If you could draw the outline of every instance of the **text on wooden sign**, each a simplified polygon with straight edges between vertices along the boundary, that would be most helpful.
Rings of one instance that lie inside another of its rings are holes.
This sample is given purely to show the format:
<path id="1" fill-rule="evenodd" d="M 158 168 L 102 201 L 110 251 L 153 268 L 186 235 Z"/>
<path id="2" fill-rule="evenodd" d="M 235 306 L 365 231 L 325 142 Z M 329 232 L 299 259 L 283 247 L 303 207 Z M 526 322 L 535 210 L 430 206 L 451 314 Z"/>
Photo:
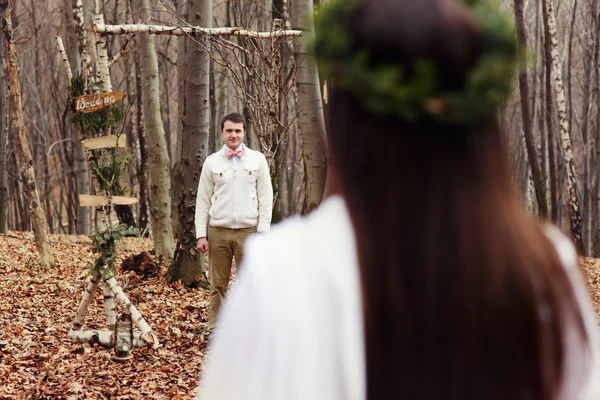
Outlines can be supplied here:
<path id="1" fill-rule="evenodd" d="M 122 100 L 126 96 L 126 92 L 105 92 L 107 93 L 92 94 L 81 96 L 74 99 L 75 103 L 75 112 L 82 112 L 86 113 L 95 111 L 114 104 Z"/>

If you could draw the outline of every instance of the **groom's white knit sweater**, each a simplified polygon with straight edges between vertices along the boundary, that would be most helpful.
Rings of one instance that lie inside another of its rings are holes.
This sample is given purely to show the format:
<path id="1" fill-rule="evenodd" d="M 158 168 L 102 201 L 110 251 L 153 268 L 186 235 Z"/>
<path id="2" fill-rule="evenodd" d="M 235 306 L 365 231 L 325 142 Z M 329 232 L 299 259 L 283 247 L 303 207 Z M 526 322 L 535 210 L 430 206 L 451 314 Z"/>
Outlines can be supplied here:
<path id="1" fill-rule="evenodd" d="M 196 238 L 207 237 L 207 226 L 233 228 L 233 229 L 255 227 L 259 233 L 269 231 L 271 219 L 273 202 L 273 192 L 267 162 L 263 154 L 243 146 L 243 153 L 238 162 L 234 163 L 226 157 L 226 145 L 219 151 L 211 155 L 205 160 L 200 177 L 196 202 L 195 220 Z"/>

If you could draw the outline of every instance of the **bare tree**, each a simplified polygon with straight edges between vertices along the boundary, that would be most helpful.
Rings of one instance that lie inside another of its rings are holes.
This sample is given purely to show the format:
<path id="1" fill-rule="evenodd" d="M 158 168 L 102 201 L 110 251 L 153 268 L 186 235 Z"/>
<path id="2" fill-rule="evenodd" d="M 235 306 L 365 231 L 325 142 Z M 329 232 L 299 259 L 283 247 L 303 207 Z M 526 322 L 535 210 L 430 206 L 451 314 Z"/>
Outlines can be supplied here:
<path id="1" fill-rule="evenodd" d="M 306 174 L 306 189 L 305 212 L 310 212 L 320 204 L 325 189 L 327 165 L 326 140 L 325 125 L 318 72 L 310 59 L 307 46 L 314 34 L 313 11 L 313 0 L 293 0 L 291 13 L 292 21 L 292 27 L 303 31 L 303 36 L 294 41 L 297 67 L 296 78 L 297 94 L 298 98 L 299 128 L 301 134 Z"/>
<path id="2" fill-rule="evenodd" d="M 576 170 L 573 158 L 573 154 L 570 133 L 570 129 L 567 118 L 565 94 L 562 76 L 562 63 L 558 47 L 558 35 L 556 29 L 556 25 L 554 9 L 552 0 L 543 0 L 543 11 L 546 36 L 546 43 L 549 47 L 552 64 L 553 87 L 555 91 L 558 110 L 559 123 L 561 135 L 561 148 L 567 179 L 567 187 L 571 233 L 576 248 L 581 254 L 585 253 L 582 237 L 582 223 L 580 201 Z"/>
<path id="3" fill-rule="evenodd" d="M 8 128 L 8 108 L 6 107 L 7 101 L 5 82 L 6 78 L 5 75 L 4 54 L 2 50 L 0 50 L 0 234 L 6 234 L 8 230 L 8 199 L 7 164 L 6 160 L 7 152 Z M 3 49 L 3 44 L 4 37 L 0 34 L 0 49 Z"/>
<path id="4" fill-rule="evenodd" d="M 187 71 L 185 79 L 185 89 L 182 108 L 183 128 L 180 142 L 182 147 L 176 151 L 181 154 L 177 170 L 179 175 L 176 179 L 180 181 L 182 190 L 175 195 L 179 219 L 178 240 L 175 258 L 169 276 L 171 281 L 180 280 L 187 286 L 195 284 L 198 277 L 203 277 L 204 261 L 204 254 L 199 252 L 196 247 L 195 222 L 195 204 L 200 174 L 205 160 L 209 153 L 210 118 L 209 101 L 209 53 L 208 41 L 204 38 L 193 39 L 189 38 L 187 46 Z M 190 2 L 189 9 L 190 23 L 195 26 L 210 27 L 212 23 L 212 0 L 195 0 Z M 201 278 L 202 284 L 207 283 Z"/>
<path id="5" fill-rule="evenodd" d="M 174 253 L 174 240 L 171 222 L 171 193 L 170 162 L 168 156 L 163 124 L 161 118 L 160 105 L 158 67 L 154 39 L 151 35 L 141 35 L 140 40 L 140 51 L 142 70 L 142 94 L 145 131 L 148 143 L 149 158 L 148 163 L 151 182 L 150 191 L 150 217 L 156 253 L 166 261 L 172 260 Z M 150 8 L 148 0 L 141 0 L 140 18 L 144 21 L 150 21 Z"/>
<path id="6" fill-rule="evenodd" d="M 23 180 L 24 188 L 32 218 L 32 224 L 39 253 L 41 267 L 46 268 L 54 266 L 54 262 L 49 243 L 47 220 L 40 203 L 32 162 L 32 156 L 24 126 L 23 112 L 17 55 L 15 47 L 10 14 L 11 4 L 10 0 L 0 0 L 0 28 L 4 34 L 4 43 L 10 91 L 10 103 L 14 129 L 16 133 L 17 150 L 16 154 L 21 176 Z"/>
<path id="7" fill-rule="evenodd" d="M 71 64 L 73 75 L 83 74 L 82 68 L 81 56 L 87 46 L 87 41 L 85 32 L 83 4 L 82 0 L 65 0 L 65 7 L 67 11 L 68 21 L 70 27 L 68 41 L 68 53 Z M 88 194 L 90 187 L 89 173 L 85 151 L 77 139 L 78 135 L 77 132 L 73 132 L 74 142 L 74 164 L 77 188 L 77 193 L 84 194 Z M 77 233 L 88 235 L 91 233 L 91 209 L 87 207 L 77 207 Z"/>
<path id="8" fill-rule="evenodd" d="M 595 18 L 595 35 L 594 58 L 594 70 L 596 101 L 596 132 L 595 167 L 593 171 L 594 191 L 595 196 L 592 203 L 593 207 L 593 215 L 592 220 L 597 224 L 591 228 L 593 232 L 593 252 L 592 256 L 596 257 L 600 257 L 600 224 L 597 223 L 600 221 L 600 196 L 598 196 L 600 189 L 600 127 L 600 68 L 598 68 L 600 60 L 600 13 L 598 0 L 594 0 L 593 5 L 592 12 Z"/>
<path id="9" fill-rule="evenodd" d="M 529 106 L 529 93 L 528 72 L 524 68 L 519 75 L 519 84 L 521 99 L 521 108 L 523 123 L 523 128 L 528 158 L 533 180 L 539 215 L 545 219 L 548 215 L 548 208 L 545 183 L 540 166 L 539 159 L 532 130 L 532 121 Z M 523 0 L 514 0 L 514 5 L 519 47 L 524 54 L 527 47 L 527 39 L 524 20 L 523 9 Z"/>

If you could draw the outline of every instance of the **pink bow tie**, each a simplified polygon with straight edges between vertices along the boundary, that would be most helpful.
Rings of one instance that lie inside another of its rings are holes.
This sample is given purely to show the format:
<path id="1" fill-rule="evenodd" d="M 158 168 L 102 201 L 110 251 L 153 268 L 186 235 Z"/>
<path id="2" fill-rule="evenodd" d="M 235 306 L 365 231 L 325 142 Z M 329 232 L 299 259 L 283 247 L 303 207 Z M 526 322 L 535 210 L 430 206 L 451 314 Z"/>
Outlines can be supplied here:
<path id="1" fill-rule="evenodd" d="M 230 159 L 231 158 L 234 156 L 241 158 L 243 154 L 243 149 L 241 148 L 239 148 L 236 150 L 235 151 L 228 148 L 226 150 L 226 157 Z"/>

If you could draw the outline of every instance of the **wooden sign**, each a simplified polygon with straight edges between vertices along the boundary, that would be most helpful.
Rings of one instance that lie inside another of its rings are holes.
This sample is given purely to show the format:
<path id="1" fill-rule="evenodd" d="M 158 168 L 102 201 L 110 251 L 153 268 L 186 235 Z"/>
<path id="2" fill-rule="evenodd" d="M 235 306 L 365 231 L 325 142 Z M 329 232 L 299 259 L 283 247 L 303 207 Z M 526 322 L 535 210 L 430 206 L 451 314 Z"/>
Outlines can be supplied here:
<path id="1" fill-rule="evenodd" d="M 110 204 L 121 205 L 130 205 L 134 204 L 138 202 L 138 198 L 119 196 L 107 196 L 89 195 L 79 194 L 79 200 L 80 206 L 102 206 Z"/>
<path id="2" fill-rule="evenodd" d="M 82 140 L 81 143 L 83 147 L 89 150 L 99 149 L 104 148 L 112 148 L 119 147 L 121 148 L 126 147 L 126 136 L 123 134 L 119 136 L 115 136 L 111 135 L 95 138 L 91 138 Z"/>
<path id="3" fill-rule="evenodd" d="M 87 113 L 95 111 L 114 104 L 122 100 L 126 97 L 126 92 L 107 92 L 105 93 L 93 94 L 81 96 L 74 99 L 75 105 L 75 111 L 80 112 Z"/>

